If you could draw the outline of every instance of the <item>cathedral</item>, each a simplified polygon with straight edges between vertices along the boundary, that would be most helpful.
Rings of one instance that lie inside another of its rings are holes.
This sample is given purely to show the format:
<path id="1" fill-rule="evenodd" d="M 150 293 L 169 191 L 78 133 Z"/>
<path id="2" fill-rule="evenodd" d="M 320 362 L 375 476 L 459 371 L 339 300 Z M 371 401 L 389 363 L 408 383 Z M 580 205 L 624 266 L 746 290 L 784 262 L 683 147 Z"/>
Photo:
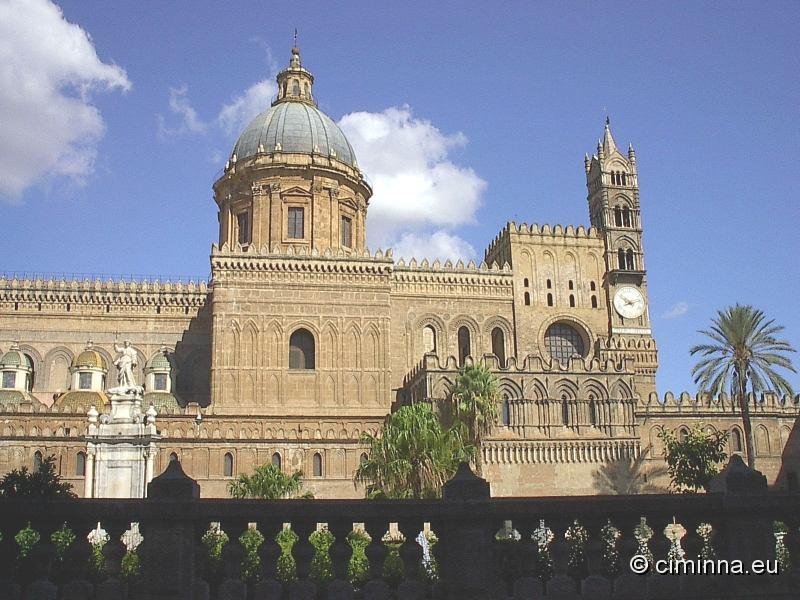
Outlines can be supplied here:
<path id="1" fill-rule="evenodd" d="M 644 455 L 648 461 L 661 461 L 660 429 L 666 427 L 682 434 L 699 420 L 709 429 L 730 431 L 729 452 L 741 452 L 744 446 L 738 409 L 727 396 L 656 393 L 657 345 L 652 337 L 636 152 L 617 146 L 608 121 L 595 151 L 584 159 L 589 226 L 508 223 L 489 244 L 482 263 L 395 259 L 390 250 L 371 252 L 366 246 L 367 215 L 373 190 L 342 130 L 316 106 L 313 76 L 294 47 L 288 66 L 277 75 L 278 96 L 240 135 L 214 188 L 220 236 L 211 249 L 210 281 L 109 280 L 3 276 L 0 280 L 0 474 L 55 454 L 57 469 L 81 496 L 98 495 L 91 478 L 103 466 L 89 437 L 96 423 L 107 423 L 111 406 L 109 389 L 118 378 L 121 351 L 134 381 L 143 386 L 142 406 L 155 433 L 145 451 L 149 479 L 175 457 L 200 485 L 203 497 L 225 497 L 227 482 L 268 462 L 287 472 L 302 468 L 306 487 L 319 498 L 363 497 L 352 478 L 367 449 L 358 442 L 362 432 L 378 433 L 387 414 L 407 402 L 442 400 L 460 367 L 481 361 L 497 375 L 501 392 L 500 418 L 482 446 L 484 473 L 495 496 L 598 494 L 597 473 L 612 464 Z M 798 399 L 764 395 L 752 408 L 759 467 L 775 486 L 796 487 L 800 451 L 786 447 L 798 413 Z"/>

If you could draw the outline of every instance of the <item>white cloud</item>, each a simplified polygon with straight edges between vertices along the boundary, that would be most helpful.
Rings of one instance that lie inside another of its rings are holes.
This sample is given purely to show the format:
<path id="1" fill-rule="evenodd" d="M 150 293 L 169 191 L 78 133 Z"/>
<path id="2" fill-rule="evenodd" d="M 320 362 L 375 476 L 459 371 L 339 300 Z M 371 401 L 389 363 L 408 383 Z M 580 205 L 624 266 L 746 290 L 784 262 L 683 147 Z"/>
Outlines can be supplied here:
<path id="1" fill-rule="evenodd" d="M 675 319 L 683 316 L 687 314 L 690 308 L 689 304 L 685 301 L 679 301 L 672 306 L 663 316 L 664 319 Z"/>
<path id="2" fill-rule="evenodd" d="M 188 97 L 188 89 L 186 85 L 175 88 L 170 88 L 169 93 L 169 103 L 170 111 L 179 118 L 179 124 L 174 127 L 168 126 L 165 118 L 159 114 L 158 123 L 158 132 L 160 137 L 165 137 L 184 133 L 188 132 L 193 133 L 204 133 L 207 129 L 209 125 L 199 117 L 197 112 L 193 107 Z"/>
<path id="3" fill-rule="evenodd" d="M 410 107 L 389 108 L 380 113 L 358 112 L 346 115 L 338 122 L 354 148 L 360 167 L 372 181 L 374 194 L 370 204 L 368 222 L 369 246 L 376 247 L 394 246 L 400 255 L 421 258 L 435 251 L 442 257 L 474 258 L 475 251 L 466 241 L 447 231 L 474 222 L 486 184 L 473 170 L 456 165 L 448 156 L 451 150 L 464 146 L 468 142 L 462 132 L 447 136 L 428 120 L 414 118 Z"/>
<path id="4" fill-rule="evenodd" d="M 228 134 L 241 132 L 248 123 L 257 115 L 269 107 L 273 97 L 277 94 L 277 85 L 273 79 L 265 79 L 251 86 L 242 94 L 234 98 L 230 103 L 223 106 L 217 118 L 217 124 Z"/>
<path id="5" fill-rule="evenodd" d="M 277 93 L 277 84 L 270 80 L 263 80 L 251 86 L 241 94 L 235 97 L 227 104 L 223 105 L 216 117 L 210 121 L 202 120 L 190 100 L 187 86 L 183 85 L 176 88 L 170 88 L 169 99 L 169 108 L 173 118 L 168 120 L 164 115 L 158 115 L 158 136 L 163 139 L 168 137 L 186 134 L 206 134 L 213 127 L 229 136 L 241 132 L 254 117 L 269 107 L 273 96 Z"/>
<path id="6" fill-rule="evenodd" d="M 476 257 L 475 249 L 467 242 L 458 236 L 439 230 L 432 233 L 426 233 L 420 234 L 409 232 L 402 233 L 399 238 L 393 245 L 395 259 L 402 257 L 406 259 L 426 257 L 431 260 L 438 258 L 443 261 L 449 259 L 455 262 L 460 259 L 470 259 Z"/>
<path id="7" fill-rule="evenodd" d="M 0 4 L 0 122 L 3 128 L 0 143 L 0 196 L 17 201 L 25 189 L 47 176 L 65 176 L 79 181 L 91 174 L 97 153 L 96 144 L 104 134 L 105 125 L 98 109 L 91 104 L 91 92 L 117 89 L 130 90 L 131 84 L 123 69 L 115 65 L 102 62 L 98 57 L 89 35 L 80 27 L 65 20 L 60 8 L 47 0 L 8 0 Z"/>

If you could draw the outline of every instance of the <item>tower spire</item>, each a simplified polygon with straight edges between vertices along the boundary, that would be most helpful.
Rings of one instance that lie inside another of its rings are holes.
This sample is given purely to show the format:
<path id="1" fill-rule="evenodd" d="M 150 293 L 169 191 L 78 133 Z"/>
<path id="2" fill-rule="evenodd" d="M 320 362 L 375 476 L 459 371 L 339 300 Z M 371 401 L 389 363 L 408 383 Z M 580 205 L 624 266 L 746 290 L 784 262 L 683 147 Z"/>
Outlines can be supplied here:
<path id="1" fill-rule="evenodd" d="M 605 124 L 603 141 L 602 143 L 604 152 L 607 156 L 617 149 L 617 147 L 610 128 L 610 117 L 606 115 L 606 122 Z"/>

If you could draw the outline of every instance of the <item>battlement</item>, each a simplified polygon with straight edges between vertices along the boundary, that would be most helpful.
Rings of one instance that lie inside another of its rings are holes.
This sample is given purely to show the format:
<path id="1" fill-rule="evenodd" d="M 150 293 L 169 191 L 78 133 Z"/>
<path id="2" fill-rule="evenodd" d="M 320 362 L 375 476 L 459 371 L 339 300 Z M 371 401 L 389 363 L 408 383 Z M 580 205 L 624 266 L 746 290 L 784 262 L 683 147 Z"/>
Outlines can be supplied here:
<path id="1" fill-rule="evenodd" d="M 491 371 L 502 374 L 536 373 L 557 375 L 562 374 L 634 374 L 634 362 L 630 357 L 617 362 L 611 360 L 601 361 L 597 359 L 583 359 L 575 357 L 570 359 L 566 365 L 557 360 L 545 361 L 542 357 L 534 355 L 527 355 L 519 362 L 516 357 L 508 357 L 505 366 L 501 366 L 496 356 L 488 354 L 480 358 L 466 357 L 465 365 L 481 364 L 487 366 Z M 453 356 L 441 357 L 433 353 L 427 353 L 408 373 L 404 379 L 404 385 L 410 383 L 422 374 L 432 371 L 449 371 L 456 372 L 460 369 L 457 358 Z"/>
<path id="2" fill-rule="evenodd" d="M 0 275 L 0 303 L 38 303 L 50 305 L 82 304 L 178 306 L 199 307 L 205 304 L 209 288 L 206 281 L 160 281 L 157 279 L 131 280 L 121 279 L 65 279 L 49 278 L 45 279 L 36 277 L 20 279 L 15 276 L 8 278 L 4 275 Z"/>
<path id="3" fill-rule="evenodd" d="M 691 395 L 685 391 L 676 396 L 673 392 L 668 391 L 661 398 L 656 392 L 652 392 L 648 397 L 646 405 L 648 411 L 667 413 L 682 413 L 715 411 L 731 413 L 739 411 L 739 405 L 736 399 L 723 392 L 716 395 L 709 393 L 698 393 Z M 756 398 L 751 392 L 747 397 L 752 411 L 756 413 L 768 411 L 772 412 L 776 411 L 796 413 L 800 412 L 800 394 L 793 396 L 785 395 L 781 397 L 774 393 L 762 393 Z"/>
<path id="4" fill-rule="evenodd" d="M 392 249 L 385 251 L 379 249 L 373 254 L 367 249 L 362 252 L 346 252 L 340 249 L 336 250 L 326 249 L 321 252 L 315 248 L 309 249 L 305 247 L 295 248 L 291 246 L 274 245 L 271 250 L 265 245 L 259 249 L 252 245 L 244 246 L 237 244 L 232 248 L 225 244 L 220 247 L 214 244 L 211 255 L 212 271 L 216 276 L 220 271 L 251 272 L 271 272 L 314 273 L 381 274 L 389 272 L 393 269 Z"/>
<path id="5" fill-rule="evenodd" d="M 487 259 L 495 254 L 501 243 L 509 243 L 512 235 L 525 236 L 532 238 L 538 238 L 539 243 L 550 243 L 564 241 L 572 242 L 577 240 L 596 241 L 602 241 L 599 230 L 594 227 L 585 228 L 582 224 L 576 227 L 572 225 L 563 226 L 559 224 L 552 225 L 548 224 L 540 225 L 536 223 L 529 224 L 525 223 L 518 224 L 513 221 L 509 221 L 490 243 L 485 252 Z"/>

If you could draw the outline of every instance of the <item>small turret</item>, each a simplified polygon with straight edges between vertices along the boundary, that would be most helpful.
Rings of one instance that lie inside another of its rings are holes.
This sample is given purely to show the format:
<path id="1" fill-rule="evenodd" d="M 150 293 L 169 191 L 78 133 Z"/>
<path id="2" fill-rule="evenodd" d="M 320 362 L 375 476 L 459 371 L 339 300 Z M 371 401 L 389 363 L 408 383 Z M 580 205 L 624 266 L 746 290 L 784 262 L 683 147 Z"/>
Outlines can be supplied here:
<path id="1" fill-rule="evenodd" d="M 289 66 L 277 75 L 278 91 L 278 95 L 273 105 L 283 102 L 302 102 L 316 106 L 313 97 L 312 90 L 314 79 L 313 75 L 307 70 L 303 68 L 299 49 L 296 44 L 296 36 L 295 39 L 295 45 L 291 51 L 291 56 Z"/>

